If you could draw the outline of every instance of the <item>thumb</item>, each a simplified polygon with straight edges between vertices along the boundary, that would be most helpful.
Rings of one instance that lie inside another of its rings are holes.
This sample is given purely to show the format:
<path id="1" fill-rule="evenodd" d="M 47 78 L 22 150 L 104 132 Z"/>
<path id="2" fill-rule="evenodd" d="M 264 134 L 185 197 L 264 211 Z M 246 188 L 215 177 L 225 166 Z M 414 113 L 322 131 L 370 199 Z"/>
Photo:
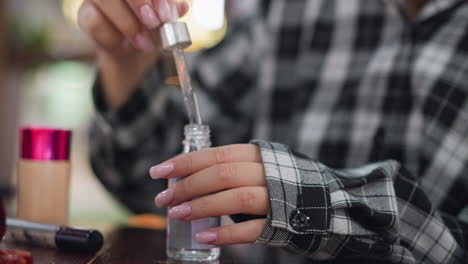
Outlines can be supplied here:
<path id="1" fill-rule="evenodd" d="M 177 6 L 178 13 L 181 18 L 183 16 L 188 12 L 189 8 L 189 4 L 185 1 L 180 2 L 176 3 L 176 8 Z"/>

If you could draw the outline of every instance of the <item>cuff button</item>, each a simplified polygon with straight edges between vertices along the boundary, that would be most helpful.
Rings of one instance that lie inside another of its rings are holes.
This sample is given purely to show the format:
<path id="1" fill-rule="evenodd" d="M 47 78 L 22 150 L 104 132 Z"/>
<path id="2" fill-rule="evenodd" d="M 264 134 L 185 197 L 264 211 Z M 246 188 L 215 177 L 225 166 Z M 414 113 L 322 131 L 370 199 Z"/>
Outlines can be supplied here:
<path id="1" fill-rule="evenodd" d="M 297 209 L 293 211 L 290 216 L 290 224 L 294 230 L 299 231 L 304 231 L 308 228 L 310 220 L 310 217 L 298 210 Z"/>

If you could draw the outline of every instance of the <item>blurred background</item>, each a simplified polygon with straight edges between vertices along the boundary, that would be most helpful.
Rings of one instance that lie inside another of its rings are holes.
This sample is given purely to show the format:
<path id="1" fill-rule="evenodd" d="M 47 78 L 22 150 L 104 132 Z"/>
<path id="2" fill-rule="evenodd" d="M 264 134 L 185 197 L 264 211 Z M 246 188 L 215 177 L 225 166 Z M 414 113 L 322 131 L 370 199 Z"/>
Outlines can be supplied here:
<path id="1" fill-rule="evenodd" d="M 72 129 L 74 133 L 72 152 L 71 217 L 71 224 L 97 226 L 111 222 L 118 224 L 126 222 L 130 214 L 125 208 L 117 203 L 103 188 L 95 178 L 88 164 L 87 151 L 87 133 L 88 125 L 93 116 L 93 108 L 91 100 L 91 90 L 96 70 L 94 63 L 94 44 L 77 27 L 77 13 L 82 0 L 0 0 L 0 160 L 1 178 L 15 180 L 15 169 L 17 158 L 18 130 L 21 125 L 31 125 L 52 126 Z M 188 51 L 195 52 L 214 46 L 222 40 L 230 20 L 239 19 L 251 11 L 256 1 L 252 0 L 190 0 L 190 12 L 183 19 L 188 22 L 194 44 Z M 10 215 L 14 213 L 14 201 L 9 206 Z"/>

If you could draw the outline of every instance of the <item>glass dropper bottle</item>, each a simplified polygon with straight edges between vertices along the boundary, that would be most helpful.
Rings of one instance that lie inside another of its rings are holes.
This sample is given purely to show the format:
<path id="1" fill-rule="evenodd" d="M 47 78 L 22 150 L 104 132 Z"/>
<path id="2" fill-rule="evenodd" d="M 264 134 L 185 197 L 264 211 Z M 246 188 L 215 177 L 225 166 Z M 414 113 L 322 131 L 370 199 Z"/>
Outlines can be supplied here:
<path id="1" fill-rule="evenodd" d="M 167 230 L 167 246 L 166 250 L 169 257 L 174 259 L 186 261 L 213 261 L 219 258 L 220 254 L 220 248 L 215 246 L 200 244 L 196 242 L 195 235 L 198 233 L 208 229 L 218 227 L 220 224 L 220 217 L 208 217 L 201 219 L 195 220 L 188 222 L 168 219 Z M 207 125 L 190 124 L 185 126 L 185 138 L 183 141 L 184 153 L 195 151 L 205 148 L 209 148 L 211 146 L 210 135 L 210 130 Z M 169 179 L 169 186 L 177 183 L 181 179 Z"/>
<path id="2" fill-rule="evenodd" d="M 189 120 L 189 124 L 185 126 L 183 143 L 184 153 L 200 150 L 211 146 L 210 135 L 210 130 L 208 126 L 203 125 L 195 92 L 193 90 L 190 77 L 185 60 L 183 49 L 191 45 L 191 40 L 186 24 L 177 20 L 178 16 L 177 9 L 173 5 L 173 21 L 164 24 L 161 29 L 161 36 L 163 49 L 172 51 L 175 61 L 184 99 L 186 109 Z M 218 259 L 220 255 L 220 248 L 215 246 L 199 244 L 195 238 L 195 234 L 220 225 L 220 217 L 209 217 L 188 222 L 168 219 L 167 226 L 167 245 L 166 250 L 168 257 L 178 260 L 187 261 L 213 261 Z M 176 184 L 180 179 L 169 179 L 169 186 Z"/>

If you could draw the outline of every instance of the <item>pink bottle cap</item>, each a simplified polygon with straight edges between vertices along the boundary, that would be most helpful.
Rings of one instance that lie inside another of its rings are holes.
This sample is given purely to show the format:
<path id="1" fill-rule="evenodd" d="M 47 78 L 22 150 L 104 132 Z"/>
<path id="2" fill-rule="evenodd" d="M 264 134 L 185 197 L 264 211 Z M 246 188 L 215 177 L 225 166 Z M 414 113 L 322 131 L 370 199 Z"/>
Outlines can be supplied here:
<path id="1" fill-rule="evenodd" d="M 23 127 L 21 130 L 21 147 L 20 152 L 21 158 L 42 161 L 62 161 L 69 160 L 70 154 L 70 147 L 72 132 L 69 130 L 65 130 L 52 128 L 34 127 Z"/>

